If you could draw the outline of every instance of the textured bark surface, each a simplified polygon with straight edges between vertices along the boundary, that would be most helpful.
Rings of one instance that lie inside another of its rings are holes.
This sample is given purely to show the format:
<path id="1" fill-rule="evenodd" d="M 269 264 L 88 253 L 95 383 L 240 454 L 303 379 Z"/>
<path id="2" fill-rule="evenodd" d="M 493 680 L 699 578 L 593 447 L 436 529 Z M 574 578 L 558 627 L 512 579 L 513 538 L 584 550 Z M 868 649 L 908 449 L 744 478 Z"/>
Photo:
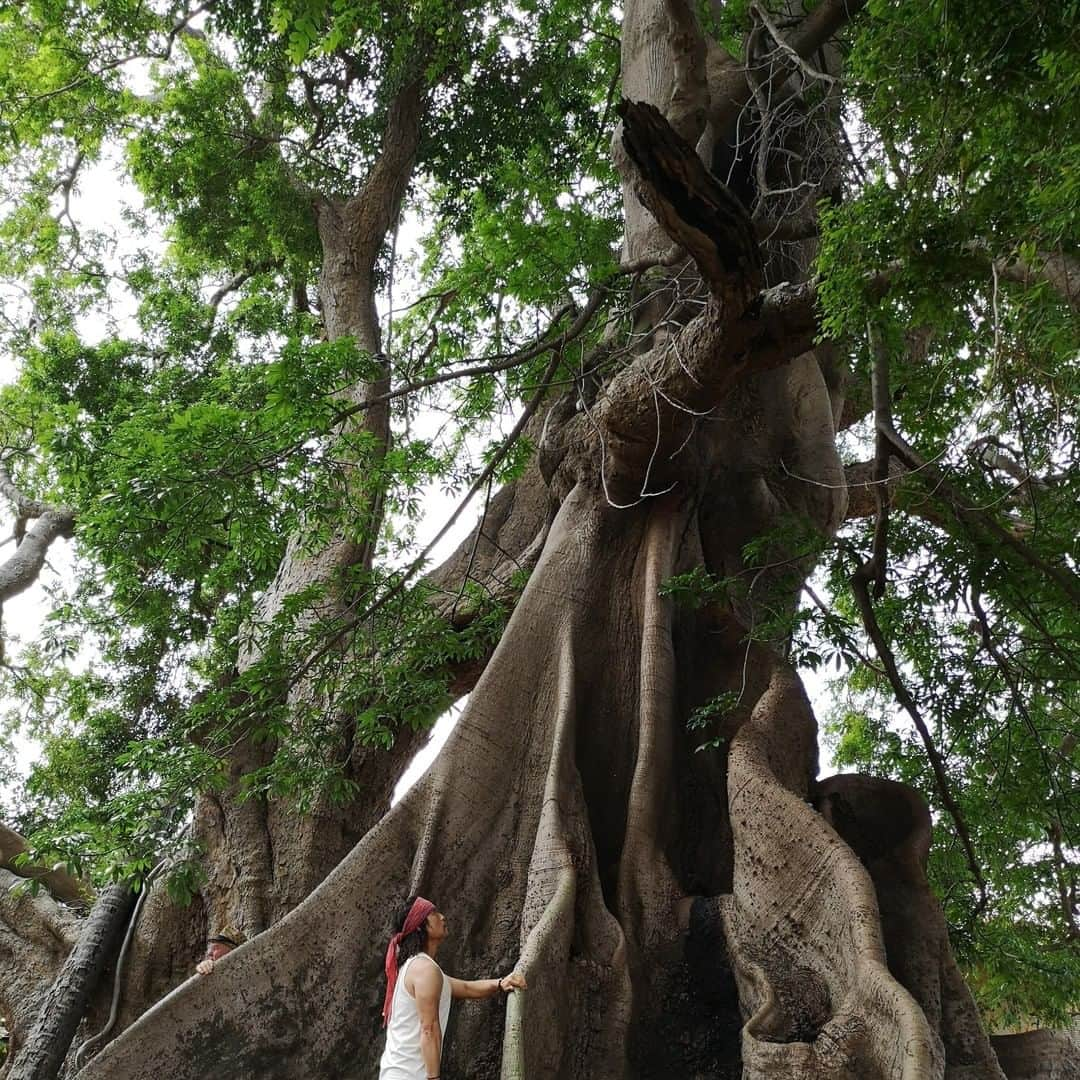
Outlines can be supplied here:
<path id="1" fill-rule="evenodd" d="M 29 850 L 29 846 L 22 836 L 0 823 L 0 867 L 26 879 L 36 881 L 47 890 L 50 896 L 62 902 L 80 904 L 88 902 L 92 897 L 92 890 L 85 882 L 73 877 L 61 868 L 52 868 L 29 863 L 22 863 L 15 861 Z"/>
<path id="2" fill-rule="evenodd" d="M 374 1076 L 381 1047 L 382 958 L 392 913 L 409 892 L 428 894 L 448 915 L 451 933 L 439 957 L 448 972 L 473 978 L 522 968 L 529 992 L 455 1008 L 444 1047 L 444 1080 L 608 1080 L 697 1077 L 823 1080 L 1000 1080 L 1001 1073 L 950 955 L 941 911 L 925 883 L 928 813 L 907 789 L 853 776 L 817 782 L 816 723 L 780 643 L 752 642 L 770 604 L 793 605 L 800 578 L 811 571 L 776 540 L 764 567 L 747 567 L 744 546 L 792 519 L 827 535 L 846 517 L 848 491 L 834 442 L 844 398 L 826 349 L 813 352 L 811 242 L 773 238 L 758 250 L 759 223 L 708 175 L 690 148 L 719 153 L 755 88 L 740 67 L 703 40 L 691 6 L 674 0 L 630 0 L 625 6 L 622 91 L 633 101 L 613 145 L 625 192 L 625 257 L 671 267 L 642 289 L 627 360 L 588 403 L 572 395 L 547 402 L 536 419 L 537 458 L 523 478 L 493 498 L 477 531 L 431 580 L 444 587 L 451 620 L 467 573 L 497 587 L 521 566 L 534 569 L 493 656 L 459 677 L 470 701 L 436 764 L 397 806 L 383 813 L 409 742 L 385 756 L 350 748 L 350 775 L 364 785 L 363 805 L 297 818 L 283 805 L 203 798 L 194 832 L 208 844 L 210 880 L 200 903 L 182 914 L 154 895 L 136 948 L 127 1021 L 189 970 L 207 927 L 227 919 L 256 934 L 206 978 L 190 978 L 137 1020 L 78 1074 L 84 1080 L 238 1077 L 338 1080 Z M 371 279 L 343 239 L 355 225 L 347 202 L 319 205 L 328 332 L 371 324 Z M 824 107 L 756 157 L 759 180 L 802 147 L 811 185 L 827 190 L 838 116 Z M 673 575 L 699 568 L 749 584 L 729 605 L 675 606 L 660 588 Z M 309 557 L 298 539 L 281 571 L 281 593 L 367 558 L 345 540 Z M 831 62 L 826 40 L 860 0 L 824 0 L 790 32 L 793 52 Z M 686 727 L 692 711 L 724 693 L 738 702 L 713 721 L 708 751 Z M 237 781 L 265 750 L 241 747 L 231 764 Z M 676 929 L 675 910 L 696 895 L 689 936 Z M 373 201 L 373 228 L 388 229 L 387 201 Z M 403 89 L 399 116 L 419 120 Z"/>
<path id="3" fill-rule="evenodd" d="M 1008 1080 L 1077 1080 L 1080 1076 L 1080 1034 L 1074 1029 L 1070 1031 L 1037 1030 L 1018 1034 L 992 1036 L 991 1042 Z"/>
<path id="4" fill-rule="evenodd" d="M 112 885 L 101 893 L 81 928 L 77 943 L 66 958 L 51 987 L 40 998 L 37 1017 L 22 1046 L 13 1056 L 5 1074 L 6 1080 L 53 1080 L 58 1074 L 91 995 L 96 988 L 122 937 L 136 899 L 135 895 L 126 885 Z"/>
<path id="5" fill-rule="evenodd" d="M 0 867 L 0 974 L 0 1008 L 10 1037 L 8 1064 L 18 1053 L 24 1038 L 39 1014 L 39 1001 L 48 990 L 77 939 L 79 930 L 78 919 L 43 891 L 32 896 L 25 880 Z"/>
<path id="6" fill-rule="evenodd" d="M 311 891 L 387 811 L 395 784 L 424 739 L 423 733 L 401 732 L 391 751 L 354 745 L 349 756 L 349 775 L 361 785 L 364 797 L 358 804 L 296 816 L 287 805 L 242 804 L 210 794 L 199 800 L 193 831 L 216 856 L 205 863 L 211 879 L 191 906 L 178 908 L 159 884 L 151 885 L 125 972 L 118 1031 L 190 976 L 213 929 L 230 922 L 245 928 L 273 923 Z M 467 576 L 496 593 L 506 590 L 512 573 L 535 564 L 555 505 L 536 465 L 493 498 L 484 519 L 446 562 L 429 575 L 440 612 L 463 625 L 471 617 L 467 609 L 454 607 Z M 470 692 L 487 662 L 482 656 L 457 670 L 450 689 L 455 696 Z M 289 834 L 304 856 L 288 859 L 286 844 L 274 844 L 272 838 Z M 95 1004 L 93 1027 L 104 1022 L 106 1007 L 104 1001 Z M 233 759 L 234 774 L 241 775 L 243 760 Z"/>

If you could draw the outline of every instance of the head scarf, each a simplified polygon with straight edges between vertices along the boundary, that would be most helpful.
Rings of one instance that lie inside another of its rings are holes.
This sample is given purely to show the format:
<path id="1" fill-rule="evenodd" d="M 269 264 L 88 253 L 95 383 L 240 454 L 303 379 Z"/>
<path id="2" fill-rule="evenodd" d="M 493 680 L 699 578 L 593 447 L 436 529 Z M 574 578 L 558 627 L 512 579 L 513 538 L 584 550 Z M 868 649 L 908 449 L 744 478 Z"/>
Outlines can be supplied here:
<path id="1" fill-rule="evenodd" d="M 384 1027 L 389 1023 L 394 991 L 398 974 L 397 950 L 401 940 L 421 927 L 432 912 L 436 910 L 434 903 L 421 897 L 417 897 L 407 915 L 402 929 L 391 937 L 386 953 L 385 970 L 387 985 L 383 1009 Z"/>

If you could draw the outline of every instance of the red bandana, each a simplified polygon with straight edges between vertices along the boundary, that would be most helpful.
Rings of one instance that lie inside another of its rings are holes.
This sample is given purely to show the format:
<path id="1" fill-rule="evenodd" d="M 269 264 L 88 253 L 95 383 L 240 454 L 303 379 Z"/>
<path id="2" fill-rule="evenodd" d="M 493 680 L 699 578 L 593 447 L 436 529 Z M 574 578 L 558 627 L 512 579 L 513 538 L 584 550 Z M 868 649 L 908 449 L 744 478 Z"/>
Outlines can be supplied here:
<path id="1" fill-rule="evenodd" d="M 391 938 L 387 948 L 385 963 L 387 986 L 383 1010 L 384 1027 L 388 1024 L 391 1014 L 393 995 L 398 973 L 397 949 L 401 939 L 417 930 L 423 925 L 429 914 L 436 910 L 435 905 L 422 897 L 417 897 L 409 911 L 402 929 Z"/>

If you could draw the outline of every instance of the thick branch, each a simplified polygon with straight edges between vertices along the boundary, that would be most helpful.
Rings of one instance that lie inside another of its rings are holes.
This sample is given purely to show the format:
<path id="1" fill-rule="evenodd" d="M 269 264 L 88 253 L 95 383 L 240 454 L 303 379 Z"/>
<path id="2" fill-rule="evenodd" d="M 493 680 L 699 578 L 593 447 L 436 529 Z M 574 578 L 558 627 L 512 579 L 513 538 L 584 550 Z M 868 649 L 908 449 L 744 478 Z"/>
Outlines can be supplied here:
<path id="1" fill-rule="evenodd" d="M 61 869 L 51 869 L 30 863 L 17 865 L 15 859 L 29 850 L 29 846 L 22 836 L 0 823 L 0 866 L 23 878 L 39 881 L 56 899 L 69 903 L 82 903 L 89 899 L 93 892 L 86 884 Z"/>
<path id="2" fill-rule="evenodd" d="M 360 192 L 347 200 L 322 197 L 316 200 L 316 218 L 324 255 L 320 285 L 327 335 L 332 340 L 345 335 L 354 335 L 362 347 L 375 354 L 379 350 L 378 321 L 374 306 L 374 268 L 387 236 L 398 217 L 412 173 L 428 89 L 421 73 L 399 89 L 388 110 L 380 152 Z"/>
<path id="3" fill-rule="evenodd" d="M 967 241 L 962 247 L 963 253 L 970 258 L 962 268 L 969 278 L 981 277 L 989 271 L 1002 280 L 1030 287 L 1042 284 L 1049 285 L 1073 311 L 1080 311 L 1080 260 L 1063 252 L 1052 253 L 1039 250 L 1031 261 L 1018 257 L 993 257 L 984 240 Z M 901 260 L 893 260 L 868 277 L 867 282 L 872 297 L 879 298 L 884 296 L 904 271 L 907 264 Z M 937 255 L 931 252 L 921 258 L 933 260 Z"/>
<path id="4" fill-rule="evenodd" d="M 753 1 L 750 6 L 751 14 L 760 21 L 781 50 L 807 78 L 823 81 L 831 84 L 837 81 L 835 77 L 810 66 L 805 59 L 783 36 L 769 13 L 763 5 Z"/>
<path id="5" fill-rule="evenodd" d="M 759 291 L 763 280 L 762 259 L 753 223 L 741 202 L 708 171 L 693 148 L 676 132 L 655 107 L 646 103 L 623 100 L 617 108 L 623 122 L 622 142 L 637 171 L 636 191 L 640 200 L 672 240 L 692 256 L 715 297 L 746 303 Z"/>
<path id="6" fill-rule="evenodd" d="M 0 566 L 0 605 L 29 587 L 37 580 L 52 542 L 59 537 L 69 537 L 73 535 L 75 523 L 75 512 L 67 507 L 58 507 L 27 497 L 15 484 L 5 468 L 0 467 L 0 492 L 10 500 L 14 507 L 16 515 L 15 532 L 18 546 L 14 554 Z M 36 523 L 29 529 L 25 528 L 26 520 L 37 518 Z"/>
<path id="7" fill-rule="evenodd" d="M 12 504 L 18 518 L 23 520 L 40 517 L 50 509 L 49 505 L 39 500 L 32 499 L 24 494 L 13 480 L 5 467 L 0 466 L 0 491 Z"/>
<path id="8" fill-rule="evenodd" d="M 886 485 L 890 503 L 907 514 L 912 515 L 947 531 L 953 522 L 927 494 L 910 486 L 905 487 L 901 482 L 912 475 L 912 471 L 894 457 L 890 457 Z M 845 520 L 873 517 L 877 511 L 875 488 L 879 482 L 875 478 L 875 459 L 848 464 L 844 469 L 848 498 Z"/>
<path id="9" fill-rule="evenodd" d="M 676 333 L 620 371 L 605 388 L 592 415 L 601 444 L 601 471 L 609 500 L 617 505 L 666 490 L 667 470 L 701 418 L 709 414 L 738 382 L 754 373 L 780 366 L 812 347 L 816 326 L 813 310 L 814 287 L 807 285 L 781 286 L 761 294 L 754 310 L 732 319 L 724 305 L 710 299 L 704 311 Z"/>
<path id="10" fill-rule="evenodd" d="M 16 1054 L 26 1032 L 32 1025 L 36 1015 L 36 1005 L 41 995 L 53 981 L 64 959 L 74 945 L 78 935 L 78 922 L 72 914 L 43 891 L 34 896 L 23 880 L 0 866 L 0 1008 L 11 1026 L 9 1054 Z"/>
<path id="11" fill-rule="evenodd" d="M 0 566 L 0 604 L 23 592 L 37 580 L 52 542 L 59 537 L 69 537 L 73 535 L 75 518 L 73 512 L 68 510 L 47 510 L 25 534 L 14 554 Z"/>
<path id="12" fill-rule="evenodd" d="M 373 228 L 382 241 L 399 216 L 402 201 L 410 179 L 422 129 L 421 123 L 427 98 L 427 86 L 423 74 L 423 56 L 417 64 L 418 75 L 401 88 L 390 105 L 380 153 L 358 198 L 361 213 L 371 219 Z"/>
<path id="13" fill-rule="evenodd" d="M 398 91 L 389 108 L 380 152 L 360 193 L 349 199 L 318 197 L 315 202 L 316 222 L 323 252 L 319 287 L 326 333 L 330 340 L 352 337 L 359 347 L 378 359 L 378 368 L 373 380 L 363 380 L 337 393 L 345 409 L 336 431 L 363 431 L 371 435 L 371 449 L 363 464 L 374 467 L 390 445 L 389 366 L 381 351 L 379 323 L 375 302 L 375 265 L 391 227 L 397 219 L 411 175 L 419 140 L 427 86 L 423 76 L 423 57 L 417 57 L 418 74 Z M 276 578 L 263 597 L 258 612 L 259 622 L 270 622 L 288 596 L 314 585 L 332 586 L 326 603 L 333 608 L 343 599 L 338 590 L 340 572 L 349 567 L 370 568 L 382 519 L 385 495 L 380 483 L 354 469 L 345 476 L 343 497 L 348 497 L 353 486 L 361 488 L 353 523 L 348 534 L 338 533 L 312 553 L 304 527 L 291 537 Z M 348 424 L 351 407 L 360 417 Z M 240 660 L 245 666 L 251 658 L 247 653 Z"/>
<path id="14" fill-rule="evenodd" d="M 1031 260 L 1020 257 L 994 257 L 985 241 L 973 241 L 964 246 L 965 253 L 976 256 L 984 265 L 988 265 L 1000 279 L 1027 286 L 1047 284 L 1075 311 L 1080 311 L 1080 260 L 1061 251 L 1055 252 L 1037 251 Z"/>

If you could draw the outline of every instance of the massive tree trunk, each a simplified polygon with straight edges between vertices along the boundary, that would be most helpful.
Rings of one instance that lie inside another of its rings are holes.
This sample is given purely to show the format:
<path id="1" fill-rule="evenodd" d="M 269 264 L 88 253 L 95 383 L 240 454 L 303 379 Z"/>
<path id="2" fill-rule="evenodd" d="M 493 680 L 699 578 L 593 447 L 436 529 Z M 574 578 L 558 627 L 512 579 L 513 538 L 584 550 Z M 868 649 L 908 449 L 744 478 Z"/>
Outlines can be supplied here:
<path id="1" fill-rule="evenodd" d="M 623 81 L 627 129 L 615 146 L 625 191 L 627 261 L 673 264 L 640 305 L 629 360 L 597 395 L 549 400 L 537 463 L 493 503 L 477 571 L 497 577 L 500 558 L 538 559 L 525 590 L 448 743 L 430 773 L 385 815 L 382 810 L 408 741 L 389 755 L 353 752 L 352 774 L 364 785 L 363 805 L 298 821 L 282 806 L 203 799 L 196 820 L 212 873 L 204 902 L 185 914 L 152 897 L 130 990 L 129 1017 L 188 970 L 208 920 L 229 917 L 259 934 L 205 979 L 192 979 L 136 1021 L 78 1074 L 84 1080 L 217 1077 L 356 1078 L 373 1076 L 381 1045 L 382 958 L 391 914 L 410 891 L 427 894 L 447 912 L 452 933 L 439 957 L 448 971 L 469 977 L 524 969 L 529 992 L 454 1010 L 441 1075 L 453 1078 L 718 1077 L 893 1080 L 1000 1078 L 1001 1073 L 950 955 L 940 911 L 925 882 L 928 813 L 908 790 L 861 777 L 817 781 L 816 724 L 797 676 L 783 660 L 783 643 L 756 640 L 767 604 L 791 605 L 808 570 L 777 543 L 767 569 L 747 569 L 743 547 L 792 518 L 827 535 L 844 519 L 847 490 L 833 440 L 841 403 L 814 350 L 806 242 L 757 245 L 755 221 L 705 169 L 689 144 L 713 160 L 730 142 L 738 109 L 767 92 L 788 108 L 739 167 L 780 192 L 793 187 L 776 173 L 799 145 L 808 183 L 821 192 L 833 170 L 836 118 L 830 104 L 807 112 L 776 77 L 777 50 L 747 84 L 701 35 L 689 4 L 633 0 L 625 6 Z M 749 586 L 730 603 L 679 607 L 662 593 L 668 578 L 698 568 Z M 321 204 L 327 322 L 344 310 L 334 238 L 349 230 L 344 204 Z M 841 18 L 863 5 L 823 2 L 790 35 L 800 55 L 820 52 Z M 304 581 L 364 557 L 333 544 L 311 564 L 298 543 L 279 579 Z M 722 695 L 731 703 L 715 721 L 712 748 L 700 753 L 686 723 L 692 711 Z M 764 214 L 811 212 L 762 190 L 753 207 Z M 689 938 L 678 929 L 674 912 L 686 896 L 696 896 Z M 457 557 L 441 571 L 450 582 L 463 570 Z M 238 754 L 236 776 L 258 762 Z M 338 867 L 296 906 L 341 855 Z"/>

